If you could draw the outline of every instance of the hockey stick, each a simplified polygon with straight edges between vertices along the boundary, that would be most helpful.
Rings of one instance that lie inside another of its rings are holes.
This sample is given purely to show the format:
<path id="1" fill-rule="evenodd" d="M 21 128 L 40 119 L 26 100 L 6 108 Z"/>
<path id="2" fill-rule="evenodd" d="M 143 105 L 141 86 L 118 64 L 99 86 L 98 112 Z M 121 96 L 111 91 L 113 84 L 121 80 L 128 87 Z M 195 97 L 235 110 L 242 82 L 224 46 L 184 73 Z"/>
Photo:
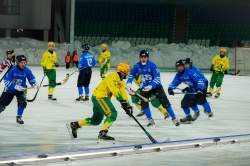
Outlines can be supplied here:
<path id="1" fill-rule="evenodd" d="M 34 97 L 32 97 L 34 98 L 30 100 L 26 99 L 27 102 L 33 102 L 35 100 L 40 89 L 41 88 L 37 89 L 37 91 Z M 40 87 L 46 75 L 45 73 L 40 83 Z"/>
<path id="2" fill-rule="evenodd" d="M 157 142 L 146 130 L 138 121 L 132 114 L 131 116 L 137 123 L 145 133 L 148 137 L 152 143 L 157 143 Z"/>
<path id="3" fill-rule="evenodd" d="M 13 66 L 11 65 L 8 69 L 3 76 L 0 81 L 0 83 L 3 79 L 11 69 Z"/>
<path id="4" fill-rule="evenodd" d="M 66 77 L 62 82 L 56 83 L 56 85 L 62 85 L 66 83 L 68 81 L 69 77 L 69 72 L 68 74 L 67 72 Z M 47 85 L 43 85 L 42 87 L 46 87 L 50 85 L 48 83 Z"/>
<path id="5" fill-rule="evenodd" d="M 239 70 L 235 73 L 228 73 L 228 75 L 235 75 L 239 74 L 240 70 Z"/>
<path id="6" fill-rule="evenodd" d="M 136 95 L 142 99 L 146 102 L 150 102 L 156 98 L 156 96 L 154 96 L 149 99 L 148 99 L 145 97 L 141 95 L 132 89 L 130 87 L 131 92 L 135 93 L 135 95 Z"/>
<path id="7" fill-rule="evenodd" d="M 174 92 L 174 94 L 197 94 L 197 92 Z"/>

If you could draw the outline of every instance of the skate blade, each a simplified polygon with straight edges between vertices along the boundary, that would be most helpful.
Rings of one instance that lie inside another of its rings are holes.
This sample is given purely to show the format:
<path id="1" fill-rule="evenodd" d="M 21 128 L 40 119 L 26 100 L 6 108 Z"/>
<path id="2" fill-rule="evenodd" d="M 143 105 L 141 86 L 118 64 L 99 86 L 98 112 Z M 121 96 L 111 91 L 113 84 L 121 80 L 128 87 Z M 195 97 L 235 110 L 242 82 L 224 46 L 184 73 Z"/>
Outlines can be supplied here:
<path id="1" fill-rule="evenodd" d="M 91 103 L 88 101 L 75 101 L 75 103 Z"/>
<path id="2" fill-rule="evenodd" d="M 70 125 L 66 123 L 66 126 L 69 133 L 71 139 L 73 140 L 74 138 L 72 134 L 72 131 Z"/>
<path id="3" fill-rule="evenodd" d="M 156 125 L 152 125 L 148 126 L 149 128 L 154 129 L 156 128 Z"/>
<path id="4" fill-rule="evenodd" d="M 20 127 L 24 127 L 23 124 L 21 124 L 17 123 L 17 126 Z"/>
<path id="5" fill-rule="evenodd" d="M 192 124 L 192 121 L 181 122 L 180 120 L 181 125 L 182 124 Z"/>
<path id="6" fill-rule="evenodd" d="M 108 140 L 98 139 L 97 144 L 107 144 L 105 143 L 110 144 L 115 144 L 115 140 Z"/>
<path id="7" fill-rule="evenodd" d="M 56 103 L 58 101 L 56 100 L 48 100 L 48 102 L 52 103 Z"/>

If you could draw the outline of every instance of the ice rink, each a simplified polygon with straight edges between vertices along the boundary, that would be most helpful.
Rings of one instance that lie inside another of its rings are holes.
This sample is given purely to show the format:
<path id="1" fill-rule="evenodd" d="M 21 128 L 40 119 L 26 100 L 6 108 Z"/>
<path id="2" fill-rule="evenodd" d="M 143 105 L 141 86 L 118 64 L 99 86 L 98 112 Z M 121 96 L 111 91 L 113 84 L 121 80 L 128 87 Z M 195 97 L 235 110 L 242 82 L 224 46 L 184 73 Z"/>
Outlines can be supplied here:
<path id="1" fill-rule="evenodd" d="M 116 140 L 116 144 L 96 144 L 97 137 L 102 125 L 97 126 L 83 127 L 78 130 L 78 139 L 71 140 L 65 125 L 67 123 L 83 119 L 92 115 L 92 103 L 75 103 L 75 99 L 78 97 L 77 82 L 78 73 L 74 73 L 69 79 L 67 83 L 55 88 L 54 95 L 57 99 L 57 103 L 47 102 L 48 88 L 41 88 L 35 101 L 28 103 L 23 115 L 24 125 L 20 126 L 16 122 L 17 105 L 16 98 L 0 115 L 0 166 L 5 161 L 35 157 L 42 153 L 51 156 L 58 156 L 68 154 L 78 154 L 87 149 L 92 148 L 96 149 L 104 147 L 109 147 L 124 146 L 138 144 L 146 144 L 151 142 L 135 121 L 127 116 L 121 107 L 119 102 L 112 98 L 113 103 L 117 109 L 118 113 L 118 118 L 109 130 L 109 135 L 113 136 Z M 156 124 L 156 128 L 152 129 L 147 127 L 147 120 L 145 117 L 138 120 L 155 139 L 159 142 L 165 141 L 168 137 L 173 141 L 177 140 L 196 139 L 211 137 L 219 137 L 228 136 L 233 139 L 233 135 L 238 135 L 236 139 L 242 140 L 249 139 L 250 115 L 249 111 L 250 105 L 250 93 L 249 89 L 250 77 L 244 76 L 239 76 L 225 75 L 220 97 L 217 99 L 207 98 L 214 113 L 214 117 L 211 121 L 204 112 L 203 114 L 203 108 L 199 106 L 201 114 L 199 118 L 192 124 L 182 124 L 178 127 L 174 126 L 171 120 L 164 120 L 163 116 L 157 109 L 150 106 L 152 114 Z M 109 165 L 141 165 L 145 166 L 160 165 L 217 165 L 249 165 L 250 161 L 250 142 L 225 145 L 220 145 L 207 147 L 182 150 L 173 150 L 165 152 L 161 152 L 138 154 L 103 158 L 79 160 L 39 165 L 100 165 L 104 166 Z M 180 106 L 180 102 L 183 96 L 181 93 L 168 97 L 178 119 L 183 118 L 184 114 Z M 169 84 L 173 78 L 176 72 L 171 72 L 161 71 L 161 80 L 166 93 Z M 100 82 L 99 68 L 94 68 L 90 88 L 90 95 Z M 71 74 L 75 71 L 75 67 L 67 70 L 63 67 L 57 68 L 57 82 L 61 82 L 65 77 L 67 73 Z M 42 67 L 30 67 L 36 77 L 38 84 L 41 82 L 43 75 Z M 32 99 L 36 91 L 32 89 L 28 90 L 27 99 Z M 205 76 L 210 79 L 212 73 L 205 73 Z M 138 109 L 134 106 L 134 116 L 138 113 Z M 48 84 L 47 78 L 44 78 L 43 85 Z M 2 90 L 4 85 L 3 80 L 0 85 Z M 137 89 L 135 84 L 132 88 Z M 179 87 L 186 87 L 183 84 Z M 113 72 L 113 69 L 107 73 Z"/>

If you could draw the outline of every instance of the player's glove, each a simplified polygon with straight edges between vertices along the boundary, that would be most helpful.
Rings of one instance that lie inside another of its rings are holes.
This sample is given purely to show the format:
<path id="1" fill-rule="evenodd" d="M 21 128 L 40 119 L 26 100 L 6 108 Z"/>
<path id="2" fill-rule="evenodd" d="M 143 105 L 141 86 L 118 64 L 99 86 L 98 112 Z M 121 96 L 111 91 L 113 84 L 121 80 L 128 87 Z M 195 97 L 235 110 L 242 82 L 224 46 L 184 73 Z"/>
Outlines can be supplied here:
<path id="1" fill-rule="evenodd" d="M 225 69 L 224 74 L 228 74 L 228 71 L 226 70 Z"/>
<path id="2" fill-rule="evenodd" d="M 43 69 L 43 73 L 46 74 L 47 72 L 47 70 L 45 69 Z"/>
<path id="3" fill-rule="evenodd" d="M 128 108 L 127 101 L 126 100 L 122 100 L 121 102 L 120 100 L 121 106 L 125 111 L 126 112 Z"/>
<path id="4" fill-rule="evenodd" d="M 57 61 L 55 64 L 56 67 L 59 67 L 59 63 Z"/>
<path id="5" fill-rule="evenodd" d="M 197 89 L 196 92 L 197 94 L 196 95 L 198 100 L 202 97 L 203 93 L 201 90 L 202 89 Z"/>
<path id="6" fill-rule="evenodd" d="M 142 89 L 142 91 L 146 92 L 150 91 L 153 87 L 150 85 L 147 86 Z"/>
<path id="7" fill-rule="evenodd" d="M 40 87 L 36 84 L 38 83 L 36 83 L 32 85 L 33 89 L 39 89 Z"/>
<path id="8" fill-rule="evenodd" d="M 127 83 L 126 86 L 126 88 L 125 88 L 130 95 L 135 95 L 135 93 L 131 91 L 131 88 L 132 84 L 131 83 Z"/>
<path id="9" fill-rule="evenodd" d="M 174 93 L 173 90 L 169 89 L 168 88 L 168 93 L 169 95 L 173 95 L 174 97 Z"/>
<path id="10" fill-rule="evenodd" d="M 214 71 L 213 67 L 210 67 L 210 71 Z"/>
<path id="11" fill-rule="evenodd" d="M 182 90 L 183 93 L 188 92 L 189 92 L 189 87 L 186 87 L 183 89 Z"/>
<path id="12" fill-rule="evenodd" d="M 127 115 L 131 117 L 133 113 L 133 108 L 134 107 L 131 106 L 127 107 L 127 109 L 125 111 Z"/>
<path id="13" fill-rule="evenodd" d="M 27 88 L 25 88 L 19 85 L 15 85 L 15 87 L 14 88 L 18 91 L 23 91 Z"/>

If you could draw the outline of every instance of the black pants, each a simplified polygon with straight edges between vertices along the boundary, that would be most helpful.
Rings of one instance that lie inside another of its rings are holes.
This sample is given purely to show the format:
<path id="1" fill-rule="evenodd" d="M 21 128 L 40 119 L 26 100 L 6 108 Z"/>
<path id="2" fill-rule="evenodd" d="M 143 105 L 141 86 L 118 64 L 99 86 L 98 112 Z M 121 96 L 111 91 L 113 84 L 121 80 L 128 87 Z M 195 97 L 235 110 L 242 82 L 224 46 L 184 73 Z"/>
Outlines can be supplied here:
<path id="1" fill-rule="evenodd" d="M 181 108 L 186 109 L 190 107 L 194 107 L 197 104 L 201 105 L 205 103 L 206 102 L 207 102 L 206 98 L 206 94 L 207 90 L 205 89 L 201 91 L 203 92 L 201 93 L 203 93 L 201 97 L 199 99 L 196 94 L 185 94 L 181 102 Z"/>
<path id="2" fill-rule="evenodd" d="M 142 89 L 140 89 L 140 94 L 145 97 L 148 98 L 150 98 L 152 94 L 157 96 L 156 97 L 158 100 L 159 98 L 160 105 L 161 103 L 163 107 L 166 108 L 170 106 L 171 105 L 164 90 L 162 86 L 158 86 L 160 87 L 157 87 L 147 92 L 142 91 Z M 144 101 L 145 100 L 141 100 L 141 105 L 143 110 L 144 109 L 148 107 L 149 107 L 149 103 Z"/>
<path id="3" fill-rule="evenodd" d="M 83 87 L 81 86 L 85 87 L 89 87 L 90 82 L 92 74 L 92 70 L 89 66 L 88 68 L 86 68 L 81 71 L 80 72 L 78 76 L 77 87 Z"/>
<path id="4" fill-rule="evenodd" d="M 26 108 L 27 104 L 26 99 L 26 91 L 22 91 L 22 92 L 11 93 L 3 92 L 0 98 L 0 107 L 5 107 L 9 105 L 12 101 L 13 99 L 15 95 L 17 99 L 18 107 L 22 108 Z"/>
<path id="5" fill-rule="evenodd" d="M 72 62 L 77 66 L 75 67 L 78 67 L 78 63 L 80 62 L 77 61 Z"/>
<path id="6" fill-rule="evenodd" d="M 66 69 L 69 69 L 70 63 L 66 63 Z"/>

